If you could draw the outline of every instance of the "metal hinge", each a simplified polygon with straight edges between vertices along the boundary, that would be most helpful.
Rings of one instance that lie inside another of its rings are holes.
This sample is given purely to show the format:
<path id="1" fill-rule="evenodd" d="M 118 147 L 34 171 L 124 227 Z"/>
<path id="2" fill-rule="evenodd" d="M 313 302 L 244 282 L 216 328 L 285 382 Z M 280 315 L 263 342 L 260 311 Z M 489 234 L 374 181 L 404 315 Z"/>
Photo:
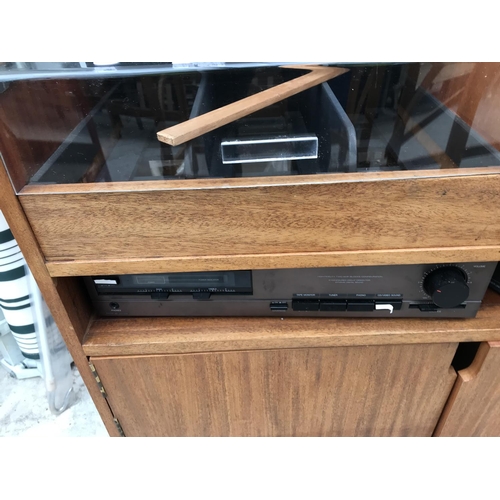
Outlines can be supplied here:
<path id="1" fill-rule="evenodd" d="M 119 419 L 114 418 L 114 422 L 120 435 L 120 437 L 125 437 L 125 435 L 120 423 L 118 420 Z"/>
<path id="2" fill-rule="evenodd" d="M 104 398 L 107 398 L 107 394 L 99 377 L 96 370 L 94 365 L 90 362 L 89 361 L 89 365 L 91 370 L 93 374 L 100 391 Z"/>

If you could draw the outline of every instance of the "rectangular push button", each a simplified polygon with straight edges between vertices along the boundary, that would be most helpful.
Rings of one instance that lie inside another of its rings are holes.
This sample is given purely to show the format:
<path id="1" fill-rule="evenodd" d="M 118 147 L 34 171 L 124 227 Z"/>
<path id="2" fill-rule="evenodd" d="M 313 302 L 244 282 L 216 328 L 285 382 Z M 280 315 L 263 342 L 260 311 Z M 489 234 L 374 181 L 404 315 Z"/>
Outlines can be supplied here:
<path id="1" fill-rule="evenodd" d="M 274 301 L 270 303 L 270 307 L 271 311 L 287 311 L 288 309 L 288 305 L 286 301 Z"/>
<path id="2" fill-rule="evenodd" d="M 318 311 L 319 309 L 319 300 L 294 299 L 296 300 L 292 300 L 292 309 L 295 311 Z"/>
<path id="3" fill-rule="evenodd" d="M 400 310 L 402 307 L 402 300 L 382 300 L 375 303 L 380 304 L 388 304 L 392 305 L 393 309 L 396 310 Z"/>
<path id="4" fill-rule="evenodd" d="M 374 302 L 372 301 L 348 301 L 347 304 L 347 311 L 358 312 L 369 312 L 374 310 Z"/>
<path id="5" fill-rule="evenodd" d="M 211 295 L 211 293 L 209 292 L 194 292 L 192 295 L 193 299 L 198 300 L 209 300 Z"/>
<path id="6" fill-rule="evenodd" d="M 462 309 L 466 308 L 466 304 L 461 304 L 455 307 L 451 308 L 441 308 L 438 306 L 432 303 L 426 303 L 422 304 L 410 304 L 409 308 L 417 308 L 421 310 L 419 311 L 426 312 L 433 312 L 444 309 Z"/>
<path id="7" fill-rule="evenodd" d="M 439 310 L 439 307 L 434 304 L 419 304 L 418 307 L 422 312 L 436 311 Z"/>
<path id="8" fill-rule="evenodd" d="M 120 281 L 118 277 L 110 276 L 107 276 L 103 277 L 99 277 L 93 278 L 94 283 L 97 285 L 117 285 L 121 282 Z"/>
<path id="9" fill-rule="evenodd" d="M 334 300 L 322 300 L 320 303 L 320 311 L 345 311 L 346 309 L 346 301 L 338 300 L 332 301 Z"/>

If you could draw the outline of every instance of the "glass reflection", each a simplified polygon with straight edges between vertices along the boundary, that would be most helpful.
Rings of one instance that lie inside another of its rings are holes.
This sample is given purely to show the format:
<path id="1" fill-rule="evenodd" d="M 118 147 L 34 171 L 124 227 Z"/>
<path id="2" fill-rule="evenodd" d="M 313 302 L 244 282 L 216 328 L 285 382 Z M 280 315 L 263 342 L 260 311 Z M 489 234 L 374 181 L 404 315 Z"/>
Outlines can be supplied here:
<path id="1" fill-rule="evenodd" d="M 349 72 L 242 118 L 179 146 L 172 147 L 157 140 L 157 132 L 300 76 L 304 72 L 273 66 L 230 68 L 199 68 L 188 71 L 174 71 L 150 64 L 142 74 L 140 64 L 123 77 L 121 68 L 76 78 L 78 63 L 61 63 L 56 78 L 37 79 L 39 68 L 31 68 L 28 62 L 14 68 L 23 72 L 23 78 L 16 80 L 7 66 L 0 68 L 0 76 L 10 74 L 0 85 L 0 149 L 17 190 L 29 182 L 38 184 L 256 176 L 477 167 L 500 165 L 500 63 L 429 63 L 349 65 Z M 71 71 L 71 78 L 64 78 L 65 71 Z"/>

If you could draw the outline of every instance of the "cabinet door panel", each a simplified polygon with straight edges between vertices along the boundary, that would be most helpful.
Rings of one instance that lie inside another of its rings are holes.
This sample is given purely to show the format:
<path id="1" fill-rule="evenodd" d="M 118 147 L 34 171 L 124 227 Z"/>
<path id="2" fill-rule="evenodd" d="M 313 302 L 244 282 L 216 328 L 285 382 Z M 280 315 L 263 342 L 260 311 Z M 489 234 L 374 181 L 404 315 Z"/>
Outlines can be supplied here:
<path id="1" fill-rule="evenodd" d="M 458 372 L 458 376 L 435 433 L 436 436 L 500 436 L 500 342 L 481 343 L 479 349 L 471 366 Z"/>
<path id="2" fill-rule="evenodd" d="M 149 356 L 93 358 L 93 362 L 106 389 L 109 403 L 127 436 L 408 436 L 431 436 L 456 377 L 450 366 L 457 344 L 426 345 L 347 347 L 298 349 Z"/>

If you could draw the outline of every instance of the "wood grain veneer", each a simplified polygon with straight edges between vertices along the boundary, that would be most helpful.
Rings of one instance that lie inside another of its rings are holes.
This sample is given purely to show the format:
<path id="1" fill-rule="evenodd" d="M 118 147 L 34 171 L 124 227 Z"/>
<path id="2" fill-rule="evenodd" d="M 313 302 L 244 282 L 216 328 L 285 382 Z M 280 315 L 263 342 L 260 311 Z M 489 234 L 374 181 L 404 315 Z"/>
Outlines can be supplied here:
<path id="1" fill-rule="evenodd" d="M 456 375 L 449 367 L 458 344 L 448 343 L 439 345 L 382 346 L 236 352 L 136 357 L 91 358 L 108 393 L 108 400 L 127 436 L 431 436 Z"/>
<path id="2" fill-rule="evenodd" d="M 500 342 L 484 342 L 480 346 L 473 362 L 469 367 L 458 372 L 458 376 L 452 391 L 435 432 L 435 436 L 460 436 L 464 437 L 495 436 L 500 436 Z"/>
<path id="3" fill-rule="evenodd" d="M 203 257 L 207 258 L 262 254 L 349 252 L 365 252 L 410 249 L 415 250 L 445 248 L 491 247 L 490 260 L 496 260 L 500 246 L 500 174 L 397 179 L 380 177 L 362 182 L 335 180 L 333 175 L 322 183 L 310 183 L 308 179 L 299 179 L 292 184 L 269 180 L 267 185 L 245 186 L 217 184 L 189 190 L 187 180 L 170 189 L 121 192 L 54 193 L 23 195 L 20 199 L 47 261 L 74 261 L 181 258 Z"/>
<path id="4" fill-rule="evenodd" d="M 384 172 L 374 172 L 326 173 L 310 175 L 271 176 L 261 177 L 210 178 L 144 181 L 108 182 L 61 184 L 28 184 L 19 192 L 19 196 L 67 194 L 127 193 L 140 192 L 171 191 L 183 191 L 237 188 L 252 188 L 293 185 L 291 186 L 355 183 L 367 183 L 395 180 L 415 180 L 439 178 L 465 177 L 500 174 L 500 166 L 451 169 L 419 170 L 400 170 Z"/>
<path id="5" fill-rule="evenodd" d="M 354 266 L 439 263 L 464 262 L 487 262 L 500 260 L 500 246 L 490 246 L 411 249 L 327 252 L 287 253 L 221 256 L 187 257 L 173 257 L 142 259 L 141 258 L 112 260 L 99 259 L 91 260 L 57 261 L 46 262 L 46 266 L 52 276 L 84 276 L 114 274 L 131 274 L 200 271 L 233 270 L 249 269 L 300 268 Z"/>
<path id="6" fill-rule="evenodd" d="M 71 277 L 61 280 L 55 280 L 56 290 L 67 314 L 70 318 L 74 333 L 77 337 L 81 344 L 85 334 L 91 323 L 93 314 L 93 307 L 91 303 L 82 280 L 78 278 Z"/>

